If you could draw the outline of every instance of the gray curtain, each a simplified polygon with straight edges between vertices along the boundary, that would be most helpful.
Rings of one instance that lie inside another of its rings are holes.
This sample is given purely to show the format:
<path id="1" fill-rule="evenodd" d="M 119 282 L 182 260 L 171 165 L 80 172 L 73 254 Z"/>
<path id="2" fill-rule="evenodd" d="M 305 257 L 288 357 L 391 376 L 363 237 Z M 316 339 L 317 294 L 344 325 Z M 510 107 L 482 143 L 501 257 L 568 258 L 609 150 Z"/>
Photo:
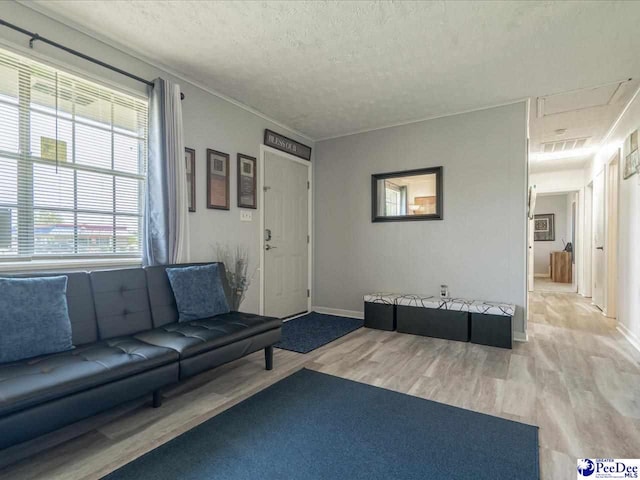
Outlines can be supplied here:
<path id="1" fill-rule="evenodd" d="M 154 86 L 149 88 L 149 146 L 147 184 L 145 199 L 144 235 L 143 246 L 143 265 L 158 265 L 185 262 L 189 261 L 188 243 L 188 204 L 180 90 L 179 86 L 169 81 L 158 78 L 154 82 Z"/>

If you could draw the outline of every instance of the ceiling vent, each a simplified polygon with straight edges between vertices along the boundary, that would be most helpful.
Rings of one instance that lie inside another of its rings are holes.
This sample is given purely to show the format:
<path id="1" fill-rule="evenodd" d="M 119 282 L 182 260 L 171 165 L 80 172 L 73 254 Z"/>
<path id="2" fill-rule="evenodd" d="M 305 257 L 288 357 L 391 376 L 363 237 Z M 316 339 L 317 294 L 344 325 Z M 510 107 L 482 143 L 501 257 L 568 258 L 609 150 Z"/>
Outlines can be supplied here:
<path id="1" fill-rule="evenodd" d="M 563 140 L 550 142 L 542 143 L 542 148 L 544 153 L 559 152 L 578 149 L 587 147 L 590 139 L 590 137 L 583 137 L 585 138 L 580 138 Z"/>

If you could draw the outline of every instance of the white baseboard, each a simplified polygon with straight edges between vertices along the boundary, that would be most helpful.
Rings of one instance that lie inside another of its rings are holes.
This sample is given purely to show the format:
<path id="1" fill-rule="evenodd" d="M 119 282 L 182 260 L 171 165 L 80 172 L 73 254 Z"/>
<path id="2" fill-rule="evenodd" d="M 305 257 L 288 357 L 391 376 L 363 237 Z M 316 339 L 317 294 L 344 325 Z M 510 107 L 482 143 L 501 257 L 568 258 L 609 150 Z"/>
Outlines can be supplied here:
<path id="1" fill-rule="evenodd" d="M 528 342 L 528 334 L 525 332 L 513 332 L 513 340 L 519 342 Z"/>
<path id="2" fill-rule="evenodd" d="M 550 276 L 547 272 L 547 274 L 543 273 L 535 273 L 534 276 L 536 278 L 550 278 Z"/>
<path id="3" fill-rule="evenodd" d="M 355 318 L 362 319 L 364 318 L 364 312 L 331 308 L 319 306 L 312 306 L 312 310 L 318 313 L 339 316 Z"/>
<path id="4" fill-rule="evenodd" d="M 634 348 L 640 352 L 640 338 L 630 331 L 626 326 L 619 322 L 617 323 L 617 329 Z"/>

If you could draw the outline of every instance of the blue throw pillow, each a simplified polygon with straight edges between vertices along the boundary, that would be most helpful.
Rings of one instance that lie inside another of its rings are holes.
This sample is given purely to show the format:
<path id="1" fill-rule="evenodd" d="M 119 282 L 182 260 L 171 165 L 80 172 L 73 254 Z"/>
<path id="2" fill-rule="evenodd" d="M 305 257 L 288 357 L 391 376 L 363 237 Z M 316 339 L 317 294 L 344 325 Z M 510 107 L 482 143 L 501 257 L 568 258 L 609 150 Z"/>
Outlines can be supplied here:
<path id="1" fill-rule="evenodd" d="M 66 295 L 67 283 L 67 276 L 53 276 L 51 277 L 16 278 L 0 278 L 0 363 L 16 361 L 41 355 L 72 350 L 72 330 L 68 312 Z"/>
<path id="2" fill-rule="evenodd" d="M 217 263 L 212 265 L 168 268 L 166 270 L 176 301 L 179 314 L 179 321 L 182 322 L 212 317 L 230 311 L 221 280 Z"/>

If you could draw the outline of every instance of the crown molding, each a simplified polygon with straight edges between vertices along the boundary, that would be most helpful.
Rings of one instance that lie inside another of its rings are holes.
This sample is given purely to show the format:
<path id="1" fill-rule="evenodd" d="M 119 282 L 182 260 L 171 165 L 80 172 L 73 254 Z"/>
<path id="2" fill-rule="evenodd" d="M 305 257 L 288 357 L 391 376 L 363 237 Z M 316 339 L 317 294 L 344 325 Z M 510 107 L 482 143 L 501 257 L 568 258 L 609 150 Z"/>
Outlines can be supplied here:
<path id="1" fill-rule="evenodd" d="M 24 0 L 15 0 L 18 4 L 80 33 L 88 36 L 103 44 L 139 61 L 157 69 L 166 72 L 175 77 L 190 84 L 195 87 L 203 91 L 219 98 L 280 127 L 311 142 L 317 141 L 308 135 L 293 128 L 237 100 L 222 93 L 183 73 L 179 72 L 164 64 L 151 59 L 128 47 L 105 37 L 105 36 L 90 30 L 79 24 L 45 8 L 40 5 Z"/>
<path id="2" fill-rule="evenodd" d="M 636 89 L 636 90 L 631 97 L 615 120 L 607 131 L 600 143 L 600 148 L 595 152 L 595 156 L 591 157 L 594 158 L 599 154 L 605 149 L 607 144 L 617 127 L 628 110 L 637 97 L 640 95 L 640 84 Z"/>
<path id="3" fill-rule="evenodd" d="M 436 115 L 417 119 L 409 120 L 396 123 L 388 124 L 382 126 L 369 128 L 355 131 L 348 133 L 335 135 L 316 139 L 315 142 L 320 142 L 365 133 L 391 128 L 409 125 L 416 123 L 454 116 L 502 107 L 526 102 L 530 99 L 526 97 L 515 100 L 502 103 L 449 113 Z"/>

